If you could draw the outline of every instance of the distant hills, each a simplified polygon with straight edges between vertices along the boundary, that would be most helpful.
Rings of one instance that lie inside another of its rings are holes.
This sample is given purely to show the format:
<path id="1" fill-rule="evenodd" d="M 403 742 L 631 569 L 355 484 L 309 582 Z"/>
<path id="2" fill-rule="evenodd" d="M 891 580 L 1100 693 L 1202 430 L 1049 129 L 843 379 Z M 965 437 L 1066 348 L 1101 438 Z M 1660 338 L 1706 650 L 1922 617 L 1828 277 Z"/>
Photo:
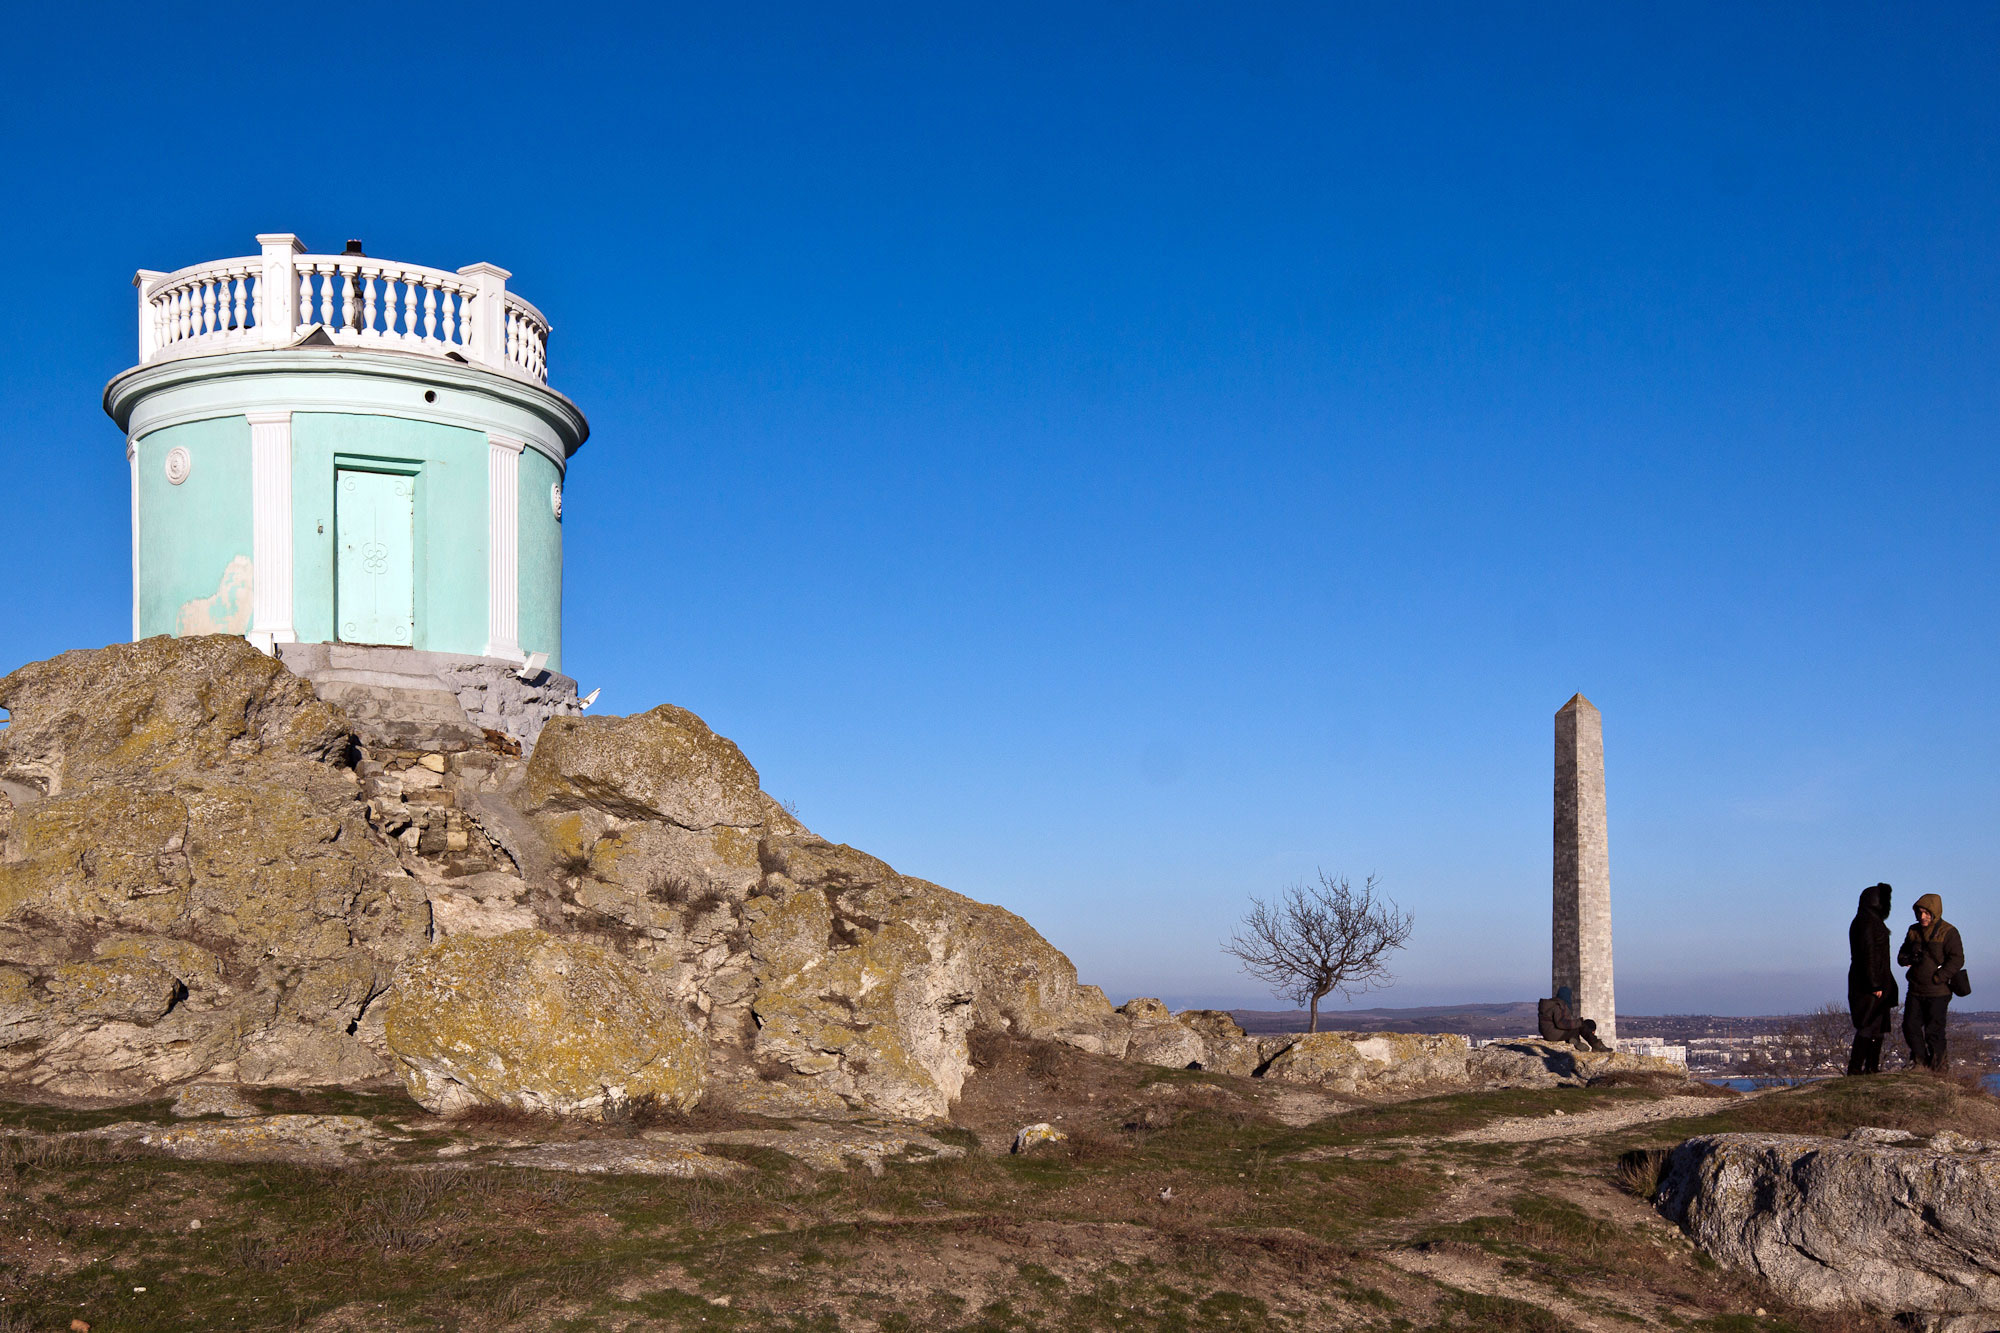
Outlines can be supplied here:
<path id="1" fill-rule="evenodd" d="M 1537 1032 L 1537 1010 L 1535 1001 L 1353 1010 L 1321 1010 L 1321 1031 L 1447 1032 L 1476 1037 L 1526 1036 Z M 1653 1016 L 1620 1013 L 1618 1020 L 1621 1037 L 1655 1036 L 1678 1042 L 1703 1037 L 1734 1037 L 1778 1034 L 1803 1022 L 1802 1015 L 1722 1016 L 1696 1014 Z M 1228 1012 L 1251 1035 L 1304 1032 L 1307 1021 L 1306 1010 L 1274 1011 L 1239 1009 Z M 2000 1012 L 1954 1011 L 1952 1019 L 1984 1035 L 2000 1035 Z"/>

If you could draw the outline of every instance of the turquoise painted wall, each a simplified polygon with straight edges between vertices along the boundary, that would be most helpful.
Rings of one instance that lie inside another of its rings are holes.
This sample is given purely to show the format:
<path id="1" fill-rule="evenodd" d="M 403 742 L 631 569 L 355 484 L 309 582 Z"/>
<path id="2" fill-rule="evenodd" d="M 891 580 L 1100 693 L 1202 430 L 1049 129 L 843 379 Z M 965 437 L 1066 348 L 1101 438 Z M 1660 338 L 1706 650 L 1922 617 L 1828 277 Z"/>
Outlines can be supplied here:
<path id="1" fill-rule="evenodd" d="M 547 652 L 550 669 L 561 670 L 562 531 L 551 504 L 551 488 L 562 476 L 551 459 L 531 448 L 522 453 L 519 469 L 519 622 L 521 647 L 524 653 Z"/>
<path id="2" fill-rule="evenodd" d="M 336 467 L 372 467 L 416 476 L 416 649 L 478 655 L 487 643 L 487 440 L 483 432 L 393 417 L 353 414 L 295 413 L 292 420 L 294 547 L 294 623 L 300 641 L 318 642 L 334 640 L 334 475 Z"/>
<path id="3" fill-rule="evenodd" d="M 250 482 L 250 427 L 245 416 L 232 416 L 168 427 L 147 435 L 137 443 L 140 563 L 139 634 L 244 633 L 251 623 L 252 509 Z M 165 475 L 165 459 L 176 446 L 188 449 L 193 467 L 181 485 L 173 485 Z"/>

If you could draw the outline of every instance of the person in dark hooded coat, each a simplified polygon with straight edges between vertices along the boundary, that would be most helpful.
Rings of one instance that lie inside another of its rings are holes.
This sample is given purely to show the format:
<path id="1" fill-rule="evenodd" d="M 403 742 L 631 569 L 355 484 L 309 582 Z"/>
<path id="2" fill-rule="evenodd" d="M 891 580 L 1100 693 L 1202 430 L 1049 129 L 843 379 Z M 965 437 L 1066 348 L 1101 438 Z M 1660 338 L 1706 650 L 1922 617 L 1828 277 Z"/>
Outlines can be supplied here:
<path id="1" fill-rule="evenodd" d="M 1847 1073 L 1851 1075 L 1879 1073 L 1882 1044 L 1889 1029 L 1890 1016 L 1899 998 L 1889 950 L 1890 935 L 1886 923 L 1890 912 L 1892 889 L 1887 883 L 1879 883 L 1861 891 L 1857 912 L 1849 928 L 1850 966 L 1848 977 L 1848 1001 L 1855 1032 Z"/>
<path id="2" fill-rule="evenodd" d="M 1943 919 L 1940 895 L 1924 894 L 1912 906 L 1918 921 L 1910 927 L 1898 954 L 1898 963 L 1907 968 L 1907 992 L 1903 1029 L 1912 1061 L 1942 1073 L 1947 1067 L 1946 1032 L 1953 980 L 1964 967 L 1964 950 L 1958 930 Z"/>
<path id="3" fill-rule="evenodd" d="M 1541 999 L 1538 1003 L 1538 1028 L 1543 1039 L 1571 1044 L 1578 1049 L 1604 1051 L 1608 1049 L 1596 1035 L 1595 1020 L 1576 1018 L 1571 988 L 1566 985 L 1558 988 L 1555 996 Z"/>

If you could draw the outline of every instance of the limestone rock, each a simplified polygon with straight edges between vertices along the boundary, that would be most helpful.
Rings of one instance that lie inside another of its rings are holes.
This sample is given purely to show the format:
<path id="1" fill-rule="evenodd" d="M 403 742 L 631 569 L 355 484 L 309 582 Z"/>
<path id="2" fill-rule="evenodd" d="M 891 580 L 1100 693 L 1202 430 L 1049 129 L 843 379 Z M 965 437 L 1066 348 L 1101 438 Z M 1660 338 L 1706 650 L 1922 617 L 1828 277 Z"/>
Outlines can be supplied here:
<path id="1" fill-rule="evenodd" d="M 225 1121 L 200 1121 L 168 1126 L 138 1122 L 123 1122 L 84 1132 L 83 1136 L 130 1142 L 174 1157 L 223 1162 L 289 1161 L 338 1165 L 379 1153 L 392 1141 L 371 1120 L 357 1115 L 269 1115 Z"/>
<path id="2" fill-rule="evenodd" d="M 538 738 L 526 775 L 529 806 L 541 810 L 591 807 L 627 818 L 658 818 L 694 831 L 721 825 L 752 827 L 764 822 L 757 774 L 733 742 L 718 736 L 696 715 L 669 704 L 632 717 L 553 717 Z"/>
<path id="3" fill-rule="evenodd" d="M 1687 1140 L 1672 1151 L 1661 1179 L 1657 1206 L 1720 1265 L 1756 1272 L 1797 1303 L 1821 1310 L 1857 1305 L 1883 1313 L 1963 1314 L 2000 1310 L 2000 1277 L 1992 1258 L 2000 1249 L 2000 1153 L 1787 1135 L 1721 1134 Z"/>
<path id="4" fill-rule="evenodd" d="M 771 870 L 759 894 L 742 904 L 753 966 L 756 1057 L 811 1079 L 862 1105 L 914 1119 L 945 1114 L 971 1068 L 966 1034 L 975 1024 L 1045 1038 L 1109 1012 L 1099 992 L 1077 986 L 1073 964 L 1015 916 L 897 872 L 866 854 L 802 834 L 764 840 Z"/>
<path id="5" fill-rule="evenodd" d="M 707 1061 L 701 1040 L 646 976 L 601 947 L 532 930 L 493 937 L 462 936 L 445 940 L 405 966 L 387 1000 L 384 1035 L 412 1096 L 431 1111 L 448 1114 L 486 1103 L 564 1115 L 596 1115 L 644 1097 L 684 1110 L 701 1099 Z"/>
<path id="6" fill-rule="evenodd" d="M 1017 1132 L 1012 1145 L 1012 1152 L 1019 1154 L 1026 1153 L 1038 1147 L 1056 1144 L 1066 1141 L 1068 1136 L 1064 1131 L 1058 1130 L 1048 1123 L 1038 1123 L 1026 1126 Z"/>
<path id="7" fill-rule="evenodd" d="M 242 1118 L 263 1115 L 262 1109 L 245 1094 L 241 1088 L 234 1085 L 210 1083 L 197 1083 L 184 1086 L 176 1094 L 172 1110 L 175 1116 L 185 1118 L 219 1115 L 229 1118 Z"/>
<path id="8" fill-rule="evenodd" d="M 403 957 L 422 945 L 430 913 L 391 848 L 370 826 L 350 769 L 354 744 L 338 712 L 315 698 L 310 686 L 237 638 L 152 639 L 33 663 L 0 680 L 11 723 L 0 735 L 0 772 L 13 795 L 0 836 L 0 1081 L 73 1096 L 146 1096 L 201 1075 L 249 1082 L 365 1078 L 389 1072 L 383 1057 L 356 1037 L 363 1013 Z"/>
<path id="9" fill-rule="evenodd" d="M 701 1151 L 698 1145 L 624 1140 L 544 1143 L 495 1158 L 506 1165 L 589 1174 L 650 1175 L 684 1179 L 726 1179 L 749 1169 L 741 1163 Z"/>
<path id="10" fill-rule="evenodd" d="M 0 680 L 0 707 L 11 711 L 11 725 L 0 734 L 0 779 L 30 786 L 49 798 L 97 782 L 135 777 L 145 780 L 167 771 L 198 772 L 254 756 L 327 762 L 352 746 L 351 732 L 337 710 L 318 700 L 309 684 L 236 637 L 220 635 L 185 639 L 154 638 L 95 650 L 79 650 L 24 666 Z"/>
<path id="11" fill-rule="evenodd" d="M 1182 1011 L 1174 1016 L 1177 1023 L 1195 1034 L 1201 1040 L 1203 1052 L 1200 1061 L 1201 1069 L 1238 1076 L 1252 1076 L 1265 1060 L 1257 1043 L 1253 1042 L 1227 1011 L 1200 1009 Z"/>
<path id="12" fill-rule="evenodd" d="M 1269 1062 L 1266 1078 L 1315 1084 L 1339 1093 L 1377 1095 L 1429 1084 L 1464 1084 L 1470 1080 L 1471 1047 L 1463 1036 L 1446 1034 L 1323 1032 L 1303 1035 Z"/>
<path id="13" fill-rule="evenodd" d="M 1182 1069 L 1203 1066 L 1206 1055 L 1205 1043 L 1195 1030 L 1176 1021 L 1170 1010 L 1158 999 L 1136 998 L 1119 1007 L 1117 1012 L 1128 1020 L 1129 1028 L 1125 1059 L 1170 1068 Z"/>

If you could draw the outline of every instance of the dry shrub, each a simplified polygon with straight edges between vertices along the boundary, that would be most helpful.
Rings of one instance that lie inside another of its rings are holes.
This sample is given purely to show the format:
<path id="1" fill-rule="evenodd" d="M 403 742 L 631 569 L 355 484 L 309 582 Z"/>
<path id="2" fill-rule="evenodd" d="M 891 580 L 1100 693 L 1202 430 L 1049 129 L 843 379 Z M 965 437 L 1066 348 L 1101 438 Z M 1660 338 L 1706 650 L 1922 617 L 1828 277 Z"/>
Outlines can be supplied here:
<path id="1" fill-rule="evenodd" d="M 1068 1138 L 1064 1146 L 1069 1160 L 1078 1164 L 1097 1163 L 1128 1156 L 1128 1148 L 1116 1138 L 1093 1129 L 1081 1127 L 1068 1131 Z"/>
<path id="2" fill-rule="evenodd" d="M 1013 1046 L 1013 1039 L 1006 1033 L 990 1027 L 975 1027 L 968 1032 L 967 1037 L 969 1055 L 973 1066 L 978 1069 L 994 1069 L 1005 1063 Z"/>
<path id="3" fill-rule="evenodd" d="M 60 1134 L 50 1135 L 28 1133 L 0 1136 L 0 1164 L 17 1176 L 30 1171 L 67 1169 L 78 1166 L 130 1160 L 144 1154 L 136 1145 L 120 1140 Z"/>
<path id="4" fill-rule="evenodd" d="M 553 1136 L 565 1123 L 561 1118 L 547 1112 L 527 1109 L 501 1103 L 482 1103 L 457 1111 L 447 1118 L 455 1127 L 482 1128 L 546 1136 Z"/>
<path id="5" fill-rule="evenodd" d="M 1052 1088 L 1059 1088 L 1074 1072 L 1075 1062 L 1071 1048 L 1056 1042 L 1038 1039 L 1027 1042 L 1027 1073 L 1033 1078 Z"/>
<path id="6" fill-rule="evenodd" d="M 1613 1177 L 1619 1187 L 1639 1198 L 1650 1202 L 1656 1198 L 1660 1181 L 1668 1156 L 1668 1149 L 1634 1149 L 1623 1154 L 1614 1168 Z"/>

